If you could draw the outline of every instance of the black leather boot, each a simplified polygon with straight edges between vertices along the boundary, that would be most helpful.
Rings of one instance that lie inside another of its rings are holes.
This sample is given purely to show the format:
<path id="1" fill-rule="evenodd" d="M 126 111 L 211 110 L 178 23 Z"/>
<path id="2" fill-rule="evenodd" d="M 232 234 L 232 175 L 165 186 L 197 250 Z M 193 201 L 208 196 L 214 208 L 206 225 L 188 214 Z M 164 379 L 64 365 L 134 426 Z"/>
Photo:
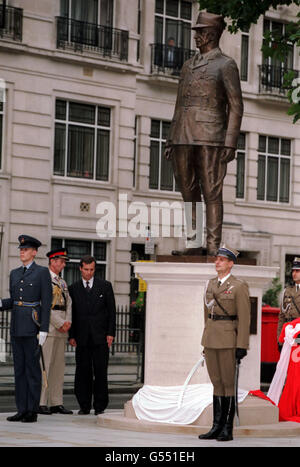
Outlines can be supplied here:
<path id="1" fill-rule="evenodd" d="M 219 441 L 228 441 L 233 440 L 233 425 L 235 413 L 235 396 L 224 396 L 222 401 L 223 403 L 223 408 L 225 415 L 225 422 L 223 428 L 220 433 L 218 437 L 216 439 Z"/>
<path id="2" fill-rule="evenodd" d="M 224 396 L 213 396 L 213 423 L 212 427 L 210 431 L 204 434 L 198 436 L 199 439 L 215 439 L 218 437 L 222 430 L 224 422 L 224 418 L 222 412 L 222 397 Z"/>

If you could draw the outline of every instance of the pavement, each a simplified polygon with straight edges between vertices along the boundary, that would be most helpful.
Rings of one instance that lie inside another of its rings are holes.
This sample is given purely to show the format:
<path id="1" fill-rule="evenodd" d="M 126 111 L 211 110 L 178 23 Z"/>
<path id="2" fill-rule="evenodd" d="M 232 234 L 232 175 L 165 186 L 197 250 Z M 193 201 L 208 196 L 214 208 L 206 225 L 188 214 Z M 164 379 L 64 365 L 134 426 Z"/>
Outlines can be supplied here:
<path id="1" fill-rule="evenodd" d="M 107 448 L 104 452 L 110 452 L 109 448 L 117 448 L 112 451 L 116 454 L 126 451 L 128 454 L 133 453 L 142 448 L 160 448 L 159 451 L 168 450 L 183 451 L 179 448 L 188 448 L 189 453 L 194 452 L 197 456 L 201 447 L 212 447 L 216 448 L 233 447 L 300 447 L 300 441 L 299 437 L 275 438 L 236 438 L 232 441 L 222 443 L 215 440 L 207 441 L 199 440 L 197 436 L 160 433 L 135 432 L 127 430 L 121 430 L 104 428 L 97 425 L 97 418 L 94 414 L 86 415 L 57 415 L 45 416 L 39 415 L 37 423 L 26 424 L 21 422 L 9 422 L 5 420 L 10 413 L 0 413 L 0 447 L 98 447 Z M 120 413 L 120 410 L 107 410 L 106 413 Z"/>
<path id="2" fill-rule="evenodd" d="M 179 461 L 194 462 L 200 459 L 199 454 L 201 447 L 300 447 L 300 438 L 291 436 L 271 438 L 237 437 L 232 441 L 223 443 L 214 440 L 208 441 L 199 440 L 194 434 L 184 434 L 134 431 L 104 427 L 97 423 L 97 418 L 92 411 L 90 415 L 78 415 L 77 411 L 78 407 L 73 393 L 74 365 L 70 362 L 66 367 L 64 391 L 64 402 L 67 407 L 74 410 L 73 415 L 63 415 L 57 414 L 49 416 L 39 415 L 37 423 L 26 424 L 21 422 L 8 422 L 5 418 L 15 413 L 14 400 L 14 386 L 13 367 L 8 364 L 0 363 L 0 447 L 102 447 L 101 455 L 105 461 L 129 461 L 130 457 L 125 458 L 120 456 L 139 454 L 139 459 L 133 457 L 131 463 L 148 463 L 170 461 L 170 458 L 155 458 L 156 452 L 172 452 L 172 463 Z M 105 414 L 123 415 L 123 406 L 141 386 L 136 366 L 130 358 L 122 362 L 117 357 L 111 359 L 108 372 L 109 378 L 109 389 L 111 401 Z M 152 451 L 152 459 L 148 458 Z M 156 451 L 151 448 L 161 448 Z"/>

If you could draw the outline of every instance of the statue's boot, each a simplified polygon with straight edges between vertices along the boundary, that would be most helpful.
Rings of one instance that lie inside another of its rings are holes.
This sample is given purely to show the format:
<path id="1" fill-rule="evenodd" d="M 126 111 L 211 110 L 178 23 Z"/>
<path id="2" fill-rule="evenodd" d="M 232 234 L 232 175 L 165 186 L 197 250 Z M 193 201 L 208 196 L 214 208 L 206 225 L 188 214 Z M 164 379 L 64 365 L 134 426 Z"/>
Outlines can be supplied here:
<path id="1" fill-rule="evenodd" d="M 189 256 L 202 255 L 202 248 L 203 226 L 203 204 L 200 202 L 193 202 L 191 203 L 185 203 L 186 234 L 186 248 L 182 250 L 173 250 L 172 255 L 180 256 L 187 255 Z"/>
<path id="2" fill-rule="evenodd" d="M 206 226 L 207 236 L 206 240 L 207 250 L 207 256 L 216 256 L 217 251 L 220 246 L 222 235 L 223 211 L 223 206 L 222 202 L 217 204 L 206 204 Z"/>

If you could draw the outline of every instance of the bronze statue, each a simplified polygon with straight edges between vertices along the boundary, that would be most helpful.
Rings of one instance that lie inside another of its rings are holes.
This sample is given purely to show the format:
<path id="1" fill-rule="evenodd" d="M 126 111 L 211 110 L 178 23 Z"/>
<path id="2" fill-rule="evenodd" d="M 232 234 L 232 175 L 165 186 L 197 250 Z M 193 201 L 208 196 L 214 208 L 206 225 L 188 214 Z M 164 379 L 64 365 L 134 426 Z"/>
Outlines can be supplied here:
<path id="1" fill-rule="evenodd" d="M 178 92 L 174 115 L 166 145 L 165 156 L 172 159 L 174 175 L 182 195 L 184 202 L 192 202 L 192 216 L 186 216 L 187 232 L 187 248 L 182 251 L 173 251 L 172 254 L 200 255 L 202 251 L 200 241 L 201 235 L 197 235 L 196 219 L 197 203 L 201 202 L 203 196 L 206 207 L 207 255 L 215 255 L 220 245 L 222 233 L 223 211 L 223 182 L 227 169 L 227 163 L 234 159 L 241 123 L 243 111 L 242 96 L 238 69 L 234 60 L 223 54 L 219 47 L 219 41 L 225 27 L 225 23 L 222 16 L 204 12 L 200 12 L 194 27 L 196 45 L 200 52 L 184 63 L 180 77 Z"/>

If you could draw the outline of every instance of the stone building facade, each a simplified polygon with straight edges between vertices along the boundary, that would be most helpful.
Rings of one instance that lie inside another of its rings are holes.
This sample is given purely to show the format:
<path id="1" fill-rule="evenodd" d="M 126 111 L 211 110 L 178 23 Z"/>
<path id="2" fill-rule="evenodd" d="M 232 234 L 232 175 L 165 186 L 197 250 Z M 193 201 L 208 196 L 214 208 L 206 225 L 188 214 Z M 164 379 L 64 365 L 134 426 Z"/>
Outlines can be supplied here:
<path id="1" fill-rule="evenodd" d="M 41 264 L 47 264 L 45 253 L 52 247 L 67 246 L 72 259 L 65 276 L 70 282 L 78 276 L 78 262 L 81 254 L 90 253 L 96 256 L 98 274 L 112 281 L 119 304 L 128 304 L 130 290 L 131 260 L 155 258 L 144 254 L 145 234 L 136 237 L 127 235 L 123 209 L 127 210 L 129 220 L 138 213 L 138 206 L 150 208 L 151 203 L 181 203 L 181 196 L 175 186 L 170 165 L 161 157 L 176 98 L 180 67 L 195 51 L 191 25 L 196 22 L 198 2 L 186 0 L 8 0 L 4 10 L 0 5 L 0 74 L 3 96 L 0 112 L 1 129 L 0 196 L 0 233 L 2 241 L 0 271 L 0 296 L 7 295 L 9 270 L 18 265 L 17 237 L 21 233 L 32 234 L 43 242 L 37 258 Z M 284 28 L 286 23 L 295 19 L 296 11 L 292 6 L 270 12 L 248 31 L 234 35 L 223 33 L 221 49 L 235 59 L 240 69 L 245 109 L 237 159 L 230 163 L 225 181 L 224 198 L 225 209 L 223 239 L 242 251 L 242 255 L 256 259 L 258 265 L 281 266 L 281 282 L 285 281 L 285 265 L 295 255 L 300 255 L 300 141 L 299 124 L 293 125 L 290 117 L 286 115 L 288 105 L 282 83 L 283 71 L 288 68 L 300 70 L 299 50 L 292 50 L 285 64 L 263 60 L 261 49 L 264 28 Z M 162 236 L 161 219 L 156 224 L 160 235 L 154 239 L 156 254 L 166 254 L 182 245 L 183 240 L 174 236 Z M 117 233 L 106 238 L 100 237 L 104 203 L 115 208 Z M 152 227 L 150 213 L 148 219 L 142 218 L 141 231 L 148 224 Z"/>

